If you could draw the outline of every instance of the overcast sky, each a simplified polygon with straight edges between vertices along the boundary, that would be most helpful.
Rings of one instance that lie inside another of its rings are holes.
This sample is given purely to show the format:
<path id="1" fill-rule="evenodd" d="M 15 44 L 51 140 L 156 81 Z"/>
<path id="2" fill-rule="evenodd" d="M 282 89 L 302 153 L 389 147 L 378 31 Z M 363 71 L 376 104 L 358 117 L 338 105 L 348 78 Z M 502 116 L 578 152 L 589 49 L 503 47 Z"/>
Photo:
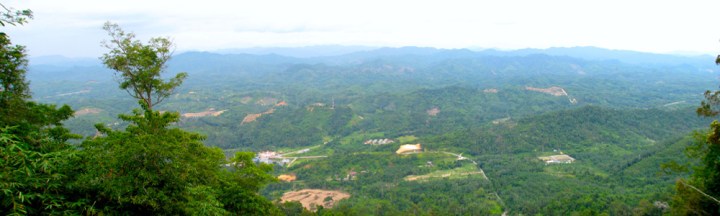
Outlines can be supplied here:
<path id="1" fill-rule="evenodd" d="M 106 51 L 99 45 L 107 36 L 101 27 L 105 21 L 117 22 L 124 30 L 135 32 L 140 39 L 161 36 L 172 37 L 179 51 L 197 50 L 210 51 L 221 49 L 257 47 L 291 47 L 318 45 L 419 46 L 445 48 L 494 48 L 507 49 L 590 46 L 661 53 L 703 53 L 712 54 L 720 52 L 720 0 L 657 0 L 653 1 L 627 0 L 534 0 L 472 1 L 440 0 L 430 1 L 370 0 L 354 1 L 290 0 L 286 1 L 266 0 L 245 1 L 233 0 L 173 1 L 157 0 L 12 0 L 2 3 L 9 7 L 33 10 L 35 17 L 30 23 L 19 27 L 5 27 L 4 31 L 10 35 L 15 43 L 26 45 L 31 56 L 58 55 L 73 57 L 97 57 Z"/>

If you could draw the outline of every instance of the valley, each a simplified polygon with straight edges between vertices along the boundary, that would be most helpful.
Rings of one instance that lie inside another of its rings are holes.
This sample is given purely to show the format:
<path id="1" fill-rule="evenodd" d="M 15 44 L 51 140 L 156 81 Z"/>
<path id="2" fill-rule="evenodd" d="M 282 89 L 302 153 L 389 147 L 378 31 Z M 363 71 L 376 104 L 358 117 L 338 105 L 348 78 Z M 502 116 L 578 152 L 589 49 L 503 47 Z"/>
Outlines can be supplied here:
<path id="1" fill-rule="evenodd" d="M 694 111 L 706 89 L 716 88 L 719 71 L 713 64 L 701 64 L 676 58 L 684 64 L 664 65 L 645 65 L 631 62 L 609 61 L 543 53 L 501 52 L 415 48 L 385 48 L 336 56 L 304 58 L 275 55 L 221 54 L 194 52 L 177 54 L 170 63 L 168 71 L 188 71 L 189 79 L 157 109 L 178 112 L 184 117 L 173 126 L 202 134 L 206 145 L 221 148 L 227 156 L 240 151 L 256 152 L 258 161 L 273 164 L 272 174 L 282 180 L 269 185 L 261 191 L 262 195 L 276 202 L 299 201 L 306 210 L 351 214 L 360 212 L 375 215 L 431 215 L 444 214 L 483 215 L 589 215 L 601 213 L 662 212 L 666 209 L 644 203 L 669 203 L 676 175 L 661 175 L 660 164 L 673 160 L 691 162 L 680 153 L 692 140 L 692 131 L 707 127 L 711 119 L 698 118 Z M 70 105 L 76 110 L 75 117 L 65 122 L 72 132 L 88 137 L 95 135 L 94 123 L 102 123 L 116 129 L 125 127 L 115 116 L 128 112 L 135 102 L 116 87 L 110 72 L 95 66 L 31 65 L 29 75 L 35 97 L 39 102 Z"/>

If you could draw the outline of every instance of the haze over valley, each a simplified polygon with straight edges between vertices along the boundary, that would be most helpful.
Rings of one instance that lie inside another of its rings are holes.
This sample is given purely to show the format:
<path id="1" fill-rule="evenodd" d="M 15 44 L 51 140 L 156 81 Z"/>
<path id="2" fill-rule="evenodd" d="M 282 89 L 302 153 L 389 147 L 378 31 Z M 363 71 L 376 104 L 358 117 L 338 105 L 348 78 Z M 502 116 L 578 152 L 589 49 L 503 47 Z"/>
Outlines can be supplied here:
<path id="1" fill-rule="evenodd" d="M 720 58 L 717 54 L 716 2 L 537 1 L 480 2 L 366 1 L 362 2 L 312 1 L 231 2 L 137 1 L 108 2 L 74 0 L 68 1 L 8 1 L 0 3 L 0 140 L 0 214 L 19 215 L 504 215 L 720 215 L 720 123 L 716 122 L 720 109 Z"/>
<path id="2" fill-rule="evenodd" d="M 510 51 L 424 48 L 420 47 L 375 48 L 331 55 L 339 50 L 354 47 L 326 46 L 302 48 L 283 48 L 227 51 L 223 53 L 191 52 L 176 54 L 168 65 L 168 71 L 187 71 L 190 77 L 158 109 L 182 113 L 177 127 L 206 135 L 205 145 L 221 147 L 229 157 L 234 151 L 273 152 L 278 155 L 264 157 L 265 162 L 275 164 L 274 176 L 292 176 L 292 181 L 270 184 L 262 193 L 271 200 L 282 199 L 285 192 L 301 188 L 347 192 L 350 197 L 330 206 L 346 211 L 404 214 L 417 208 L 430 212 L 462 212 L 474 214 L 520 213 L 562 214 L 587 210 L 616 211 L 611 203 L 632 209 L 644 202 L 669 202 L 674 175 L 660 175 L 660 164 L 672 159 L 686 160 L 679 154 L 689 140 L 687 134 L 710 123 L 694 114 L 694 109 L 702 98 L 702 91 L 715 87 L 718 71 L 710 56 L 686 57 L 584 47 Z M 35 60 L 29 74 L 35 99 L 43 103 L 70 104 L 77 113 L 65 123 L 72 131 L 89 137 L 97 134 L 92 124 L 100 122 L 118 130 L 126 124 L 114 117 L 133 108 L 135 101 L 115 87 L 111 72 L 90 60 L 63 61 L 46 58 Z M 539 158 L 552 155 L 568 155 L 575 160 L 568 164 L 551 164 Z M 421 150 L 415 154 L 397 155 L 398 146 L 419 143 Z M 430 200 L 414 201 L 414 187 L 422 187 L 424 196 L 433 196 Z M 323 202 L 314 204 L 300 200 L 307 209 L 314 210 Z M 451 208 L 437 203 L 441 200 L 466 207 Z M 647 206 L 646 211 L 663 212 L 667 210 Z M 467 190 L 477 192 L 458 197 Z M 544 200 L 564 200 L 555 204 Z"/>

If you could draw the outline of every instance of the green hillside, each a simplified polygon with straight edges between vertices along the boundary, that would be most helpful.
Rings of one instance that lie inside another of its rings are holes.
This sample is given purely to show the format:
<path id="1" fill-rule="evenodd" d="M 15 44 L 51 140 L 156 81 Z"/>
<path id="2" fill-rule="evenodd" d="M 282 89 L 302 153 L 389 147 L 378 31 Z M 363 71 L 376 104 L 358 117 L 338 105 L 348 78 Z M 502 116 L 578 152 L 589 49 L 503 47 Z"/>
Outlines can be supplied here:
<path id="1" fill-rule="evenodd" d="M 702 99 L 701 92 L 714 86 L 713 76 L 704 65 L 641 65 L 616 61 L 584 59 L 564 56 L 503 54 L 455 50 L 399 49 L 374 52 L 369 51 L 339 56 L 308 58 L 295 58 L 272 55 L 224 55 L 208 53 L 188 53 L 177 55 L 168 67 L 174 71 L 189 71 L 190 78 L 159 106 L 159 110 L 180 112 L 180 120 L 171 126 L 205 135 L 204 144 L 222 148 L 227 157 L 238 151 L 273 151 L 279 154 L 272 174 L 293 176 L 296 180 L 272 183 L 262 190 L 263 196 L 280 203 L 285 193 L 307 189 L 349 194 L 349 198 L 308 201 L 316 213 L 405 215 L 416 214 L 498 215 L 503 213 L 531 215 L 658 214 L 668 211 L 653 206 L 653 202 L 669 203 L 676 174 L 661 175 L 660 164 L 673 160 L 689 162 L 680 152 L 693 141 L 688 136 L 693 130 L 705 128 L 711 120 L 696 117 L 694 106 Z M 131 109 L 135 104 L 108 79 L 93 80 L 86 79 L 61 82 L 38 79 L 33 85 L 35 99 L 42 102 L 70 104 L 78 113 L 64 123 L 74 132 L 90 137 L 97 135 L 93 125 L 97 122 L 117 130 L 128 126 L 115 117 Z M 568 164 L 546 164 L 539 157 L 568 154 L 574 161 Z M 394 153 L 403 144 L 421 144 L 419 153 L 403 155 Z M 302 203 L 278 204 L 286 212 L 302 212 Z M 388 144 L 363 144 L 372 140 L 389 140 Z M 51 74 L 53 66 L 44 66 L 42 74 Z M 88 69 L 73 72 L 86 73 Z"/>

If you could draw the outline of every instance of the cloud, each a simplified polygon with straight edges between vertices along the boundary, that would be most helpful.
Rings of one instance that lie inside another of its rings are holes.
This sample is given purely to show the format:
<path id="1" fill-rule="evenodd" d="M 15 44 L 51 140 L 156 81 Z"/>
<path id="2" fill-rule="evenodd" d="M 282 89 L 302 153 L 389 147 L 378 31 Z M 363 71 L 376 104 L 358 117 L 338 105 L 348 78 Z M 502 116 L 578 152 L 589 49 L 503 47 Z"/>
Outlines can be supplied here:
<path id="1" fill-rule="evenodd" d="M 162 0 L 146 1 L 135 0 L 113 1 L 68 0 L 64 1 L 40 0 L 26 1 L 14 0 L 5 4 L 17 8 L 31 8 L 37 17 L 28 25 L 6 30 L 16 42 L 28 45 L 31 55 L 97 56 L 103 52 L 98 43 L 106 37 L 100 26 L 107 20 L 119 23 L 126 30 L 136 32 L 140 39 L 167 35 L 174 38 L 179 48 L 191 50 L 207 50 L 246 47 L 271 46 L 294 46 L 331 44 L 389 46 L 417 45 L 450 48 L 473 47 L 489 47 L 509 49 L 530 47 L 541 48 L 556 46 L 598 46 L 608 48 L 658 52 L 669 52 L 679 50 L 710 52 L 719 48 L 720 29 L 715 28 L 715 9 L 720 7 L 720 1 L 623 1 L 619 0 L 593 1 L 552 0 L 544 1 L 523 0 L 491 1 L 450 0 L 446 1 L 385 1 L 375 0 L 353 1 L 327 1 L 323 0 L 285 1 L 276 0 L 256 1 L 207 0 L 203 1 Z"/>

